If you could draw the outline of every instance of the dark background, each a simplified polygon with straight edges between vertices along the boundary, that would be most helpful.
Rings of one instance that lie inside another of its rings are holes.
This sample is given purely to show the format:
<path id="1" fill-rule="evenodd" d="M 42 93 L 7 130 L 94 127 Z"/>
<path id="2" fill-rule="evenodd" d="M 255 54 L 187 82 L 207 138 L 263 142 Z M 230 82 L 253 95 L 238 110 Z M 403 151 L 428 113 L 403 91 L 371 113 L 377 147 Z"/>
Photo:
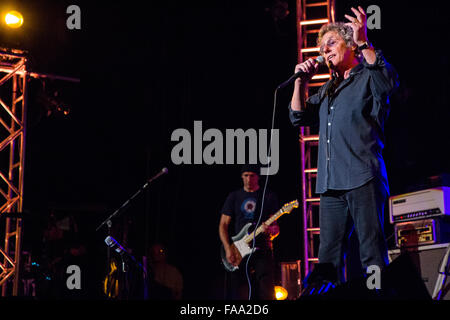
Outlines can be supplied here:
<path id="1" fill-rule="evenodd" d="M 1 26 L 2 46 L 28 49 L 33 71 L 82 79 L 80 83 L 54 80 L 44 81 L 47 94 L 55 94 L 71 108 L 68 117 L 56 112 L 48 113 L 48 107 L 37 98 L 44 85 L 41 80 L 33 80 L 30 87 L 25 176 L 24 206 L 32 216 L 25 221 L 25 247 L 39 261 L 42 234 L 51 212 L 58 218 L 74 217 L 78 227 L 77 237 L 87 246 L 95 297 L 104 275 L 106 263 L 105 228 L 95 233 L 96 227 L 165 166 L 169 169 L 169 174 L 155 181 L 113 220 L 113 234 L 139 258 L 152 242 L 161 241 L 167 246 L 170 260 L 184 275 L 184 297 L 190 299 L 220 299 L 223 295 L 224 273 L 220 264 L 218 226 L 221 208 L 227 194 L 240 186 L 239 165 L 172 165 L 170 154 L 175 142 L 171 142 L 171 133 L 178 128 L 185 128 L 193 134 L 194 120 L 202 120 L 203 129 L 216 128 L 220 130 L 241 128 L 270 129 L 274 89 L 291 75 L 297 60 L 295 1 L 287 1 L 289 13 L 285 18 L 277 18 L 274 0 L 154 1 L 96 2 L 38 0 L 5 3 L 14 6 L 26 16 L 23 28 L 11 31 Z M 400 75 L 401 88 L 392 100 L 392 111 L 386 127 L 385 155 L 392 195 L 422 187 L 429 177 L 450 171 L 448 158 L 449 82 L 449 56 L 447 51 L 444 24 L 448 19 L 444 8 L 407 1 L 337 1 L 336 20 L 342 21 L 352 6 L 377 4 L 381 9 L 381 30 L 368 30 L 369 39 L 395 67 Z M 300 182 L 298 132 L 289 124 L 287 107 L 292 89 L 288 88 L 278 94 L 275 125 L 280 131 L 280 168 L 278 174 L 269 177 L 269 188 L 278 193 L 282 204 L 300 197 Z M 301 209 L 297 209 L 279 220 L 281 233 L 275 242 L 275 252 L 278 262 L 302 259 Z M 68 30 L 66 9 L 71 3 L 81 6 L 81 30 Z M 386 236 L 392 236 L 392 227 L 387 222 Z"/>

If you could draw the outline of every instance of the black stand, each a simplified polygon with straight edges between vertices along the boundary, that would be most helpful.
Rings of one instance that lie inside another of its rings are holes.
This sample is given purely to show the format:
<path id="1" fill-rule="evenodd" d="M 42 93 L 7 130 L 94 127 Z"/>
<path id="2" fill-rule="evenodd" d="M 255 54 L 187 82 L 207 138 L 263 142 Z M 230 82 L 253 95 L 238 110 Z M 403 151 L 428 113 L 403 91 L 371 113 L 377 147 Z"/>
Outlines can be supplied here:
<path id="1" fill-rule="evenodd" d="M 126 201 L 115 211 L 100 224 L 95 230 L 98 231 L 105 225 L 107 225 L 107 235 L 111 237 L 112 223 L 112 219 L 124 210 L 131 202 L 135 198 L 145 190 L 150 184 L 152 182 L 158 178 L 162 175 L 168 172 L 168 168 L 163 168 L 160 172 L 153 177 L 147 180 L 145 184 L 134 194 Z M 111 247 L 107 246 L 107 269 L 111 263 Z M 141 268 L 145 271 L 139 263 L 133 257 L 133 261 Z M 126 261 L 123 261 L 124 271 L 126 266 Z M 144 277 L 147 278 L 146 274 L 144 274 Z"/>
<path id="2" fill-rule="evenodd" d="M 148 296 L 148 277 L 146 268 L 142 267 L 144 266 L 136 260 L 135 257 L 129 254 L 127 255 L 123 254 L 121 257 L 121 262 L 122 264 L 120 272 L 119 272 L 122 276 L 124 287 L 124 292 L 121 293 L 121 297 L 126 300 L 135 298 L 147 300 Z M 142 286 L 136 285 L 140 283 L 142 284 Z M 139 294 L 135 295 L 137 291 Z M 139 276 L 142 275 L 142 278 Z"/>
<path id="3" fill-rule="evenodd" d="M 163 168 L 160 173 L 151 178 L 133 195 L 126 201 L 114 212 L 96 228 L 96 231 L 100 231 L 99 230 L 103 225 L 107 224 L 108 226 L 109 231 L 110 231 L 112 224 L 111 219 L 113 218 L 127 206 L 130 202 L 147 188 L 149 184 L 160 176 L 167 173 L 168 172 L 167 168 Z"/>

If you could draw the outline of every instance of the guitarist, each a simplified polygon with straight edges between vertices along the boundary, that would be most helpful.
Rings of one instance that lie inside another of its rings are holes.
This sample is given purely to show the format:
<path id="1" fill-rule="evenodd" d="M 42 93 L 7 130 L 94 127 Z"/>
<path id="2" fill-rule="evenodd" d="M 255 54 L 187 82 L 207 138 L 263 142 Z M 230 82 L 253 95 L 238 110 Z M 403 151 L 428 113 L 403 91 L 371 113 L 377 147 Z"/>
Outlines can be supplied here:
<path id="1" fill-rule="evenodd" d="M 260 167 L 256 165 L 244 165 L 241 170 L 241 176 L 243 183 L 243 187 L 230 193 L 226 199 L 221 212 L 221 217 L 219 225 L 219 235 L 225 250 L 227 261 L 240 268 L 236 271 L 228 273 L 229 277 L 228 298 L 242 300 L 248 299 L 248 285 L 246 269 L 246 264 L 248 256 L 242 259 L 238 250 L 232 243 L 231 236 L 236 235 L 248 222 L 257 223 L 260 216 L 263 190 L 259 187 L 259 181 Z M 273 273 L 274 265 L 272 247 L 272 239 L 278 235 L 279 229 L 276 221 L 269 226 L 266 226 L 264 232 L 255 238 L 255 246 L 259 250 L 255 250 L 251 256 L 248 267 L 248 273 L 251 278 L 252 292 L 251 296 L 256 299 L 263 300 L 270 300 L 274 299 L 274 282 Z M 264 222 L 279 209 L 279 204 L 278 197 L 272 192 L 266 190 L 264 201 L 264 208 L 260 223 Z"/>

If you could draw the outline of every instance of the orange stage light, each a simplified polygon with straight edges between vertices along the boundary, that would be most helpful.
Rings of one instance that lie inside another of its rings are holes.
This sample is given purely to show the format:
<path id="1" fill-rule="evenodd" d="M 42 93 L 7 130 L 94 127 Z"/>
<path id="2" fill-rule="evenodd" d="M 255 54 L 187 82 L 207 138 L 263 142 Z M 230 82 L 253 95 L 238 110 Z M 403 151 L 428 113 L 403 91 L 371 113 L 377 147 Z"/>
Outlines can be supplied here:
<path id="1" fill-rule="evenodd" d="M 24 21 L 22 14 L 20 12 L 13 10 L 7 13 L 4 18 L 6 25 L 12 28 L 18 28 L 22 26 Z"/>
<path id="2" fill-rule="evenodd" d="M 285 300 L 287 298 L 288 294 L 287 290 L 281 286 L 275 286 L 274 291 L 275 289 L 275 296 L 277 300 Z"/>

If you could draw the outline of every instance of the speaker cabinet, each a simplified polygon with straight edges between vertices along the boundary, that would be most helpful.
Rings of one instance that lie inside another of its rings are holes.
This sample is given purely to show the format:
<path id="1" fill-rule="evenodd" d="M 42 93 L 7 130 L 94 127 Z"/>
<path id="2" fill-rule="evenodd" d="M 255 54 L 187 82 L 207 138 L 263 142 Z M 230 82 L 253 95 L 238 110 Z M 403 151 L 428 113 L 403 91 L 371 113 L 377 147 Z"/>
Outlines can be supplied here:
<path id="1" fill-rule="evenodd" d="M 439 274 L 439 269 L 440 267 L 447 249 L 450 243 L 442 243 L 444 244 L 427 245 L 390 250 L 388 252 L 390 262 L 394 262 L 396 258 L 398 258 L 402 252 L 406 251 L 411 259 L 411 260 L 431 297 L 432 296 Z M 446 282 L 442 285 L 443 293 L 440 300 L 450 300 L 450 277 L 447 277 Z"/>
<path id="2" fill-rule="evenodd" d="M 301 284 L 301 260 L 290 262 L 280 262 L 281 270 L 281 284 L 288 292 L 288 300 L 296 300 L 300 295 L 302 289 Z"/>

